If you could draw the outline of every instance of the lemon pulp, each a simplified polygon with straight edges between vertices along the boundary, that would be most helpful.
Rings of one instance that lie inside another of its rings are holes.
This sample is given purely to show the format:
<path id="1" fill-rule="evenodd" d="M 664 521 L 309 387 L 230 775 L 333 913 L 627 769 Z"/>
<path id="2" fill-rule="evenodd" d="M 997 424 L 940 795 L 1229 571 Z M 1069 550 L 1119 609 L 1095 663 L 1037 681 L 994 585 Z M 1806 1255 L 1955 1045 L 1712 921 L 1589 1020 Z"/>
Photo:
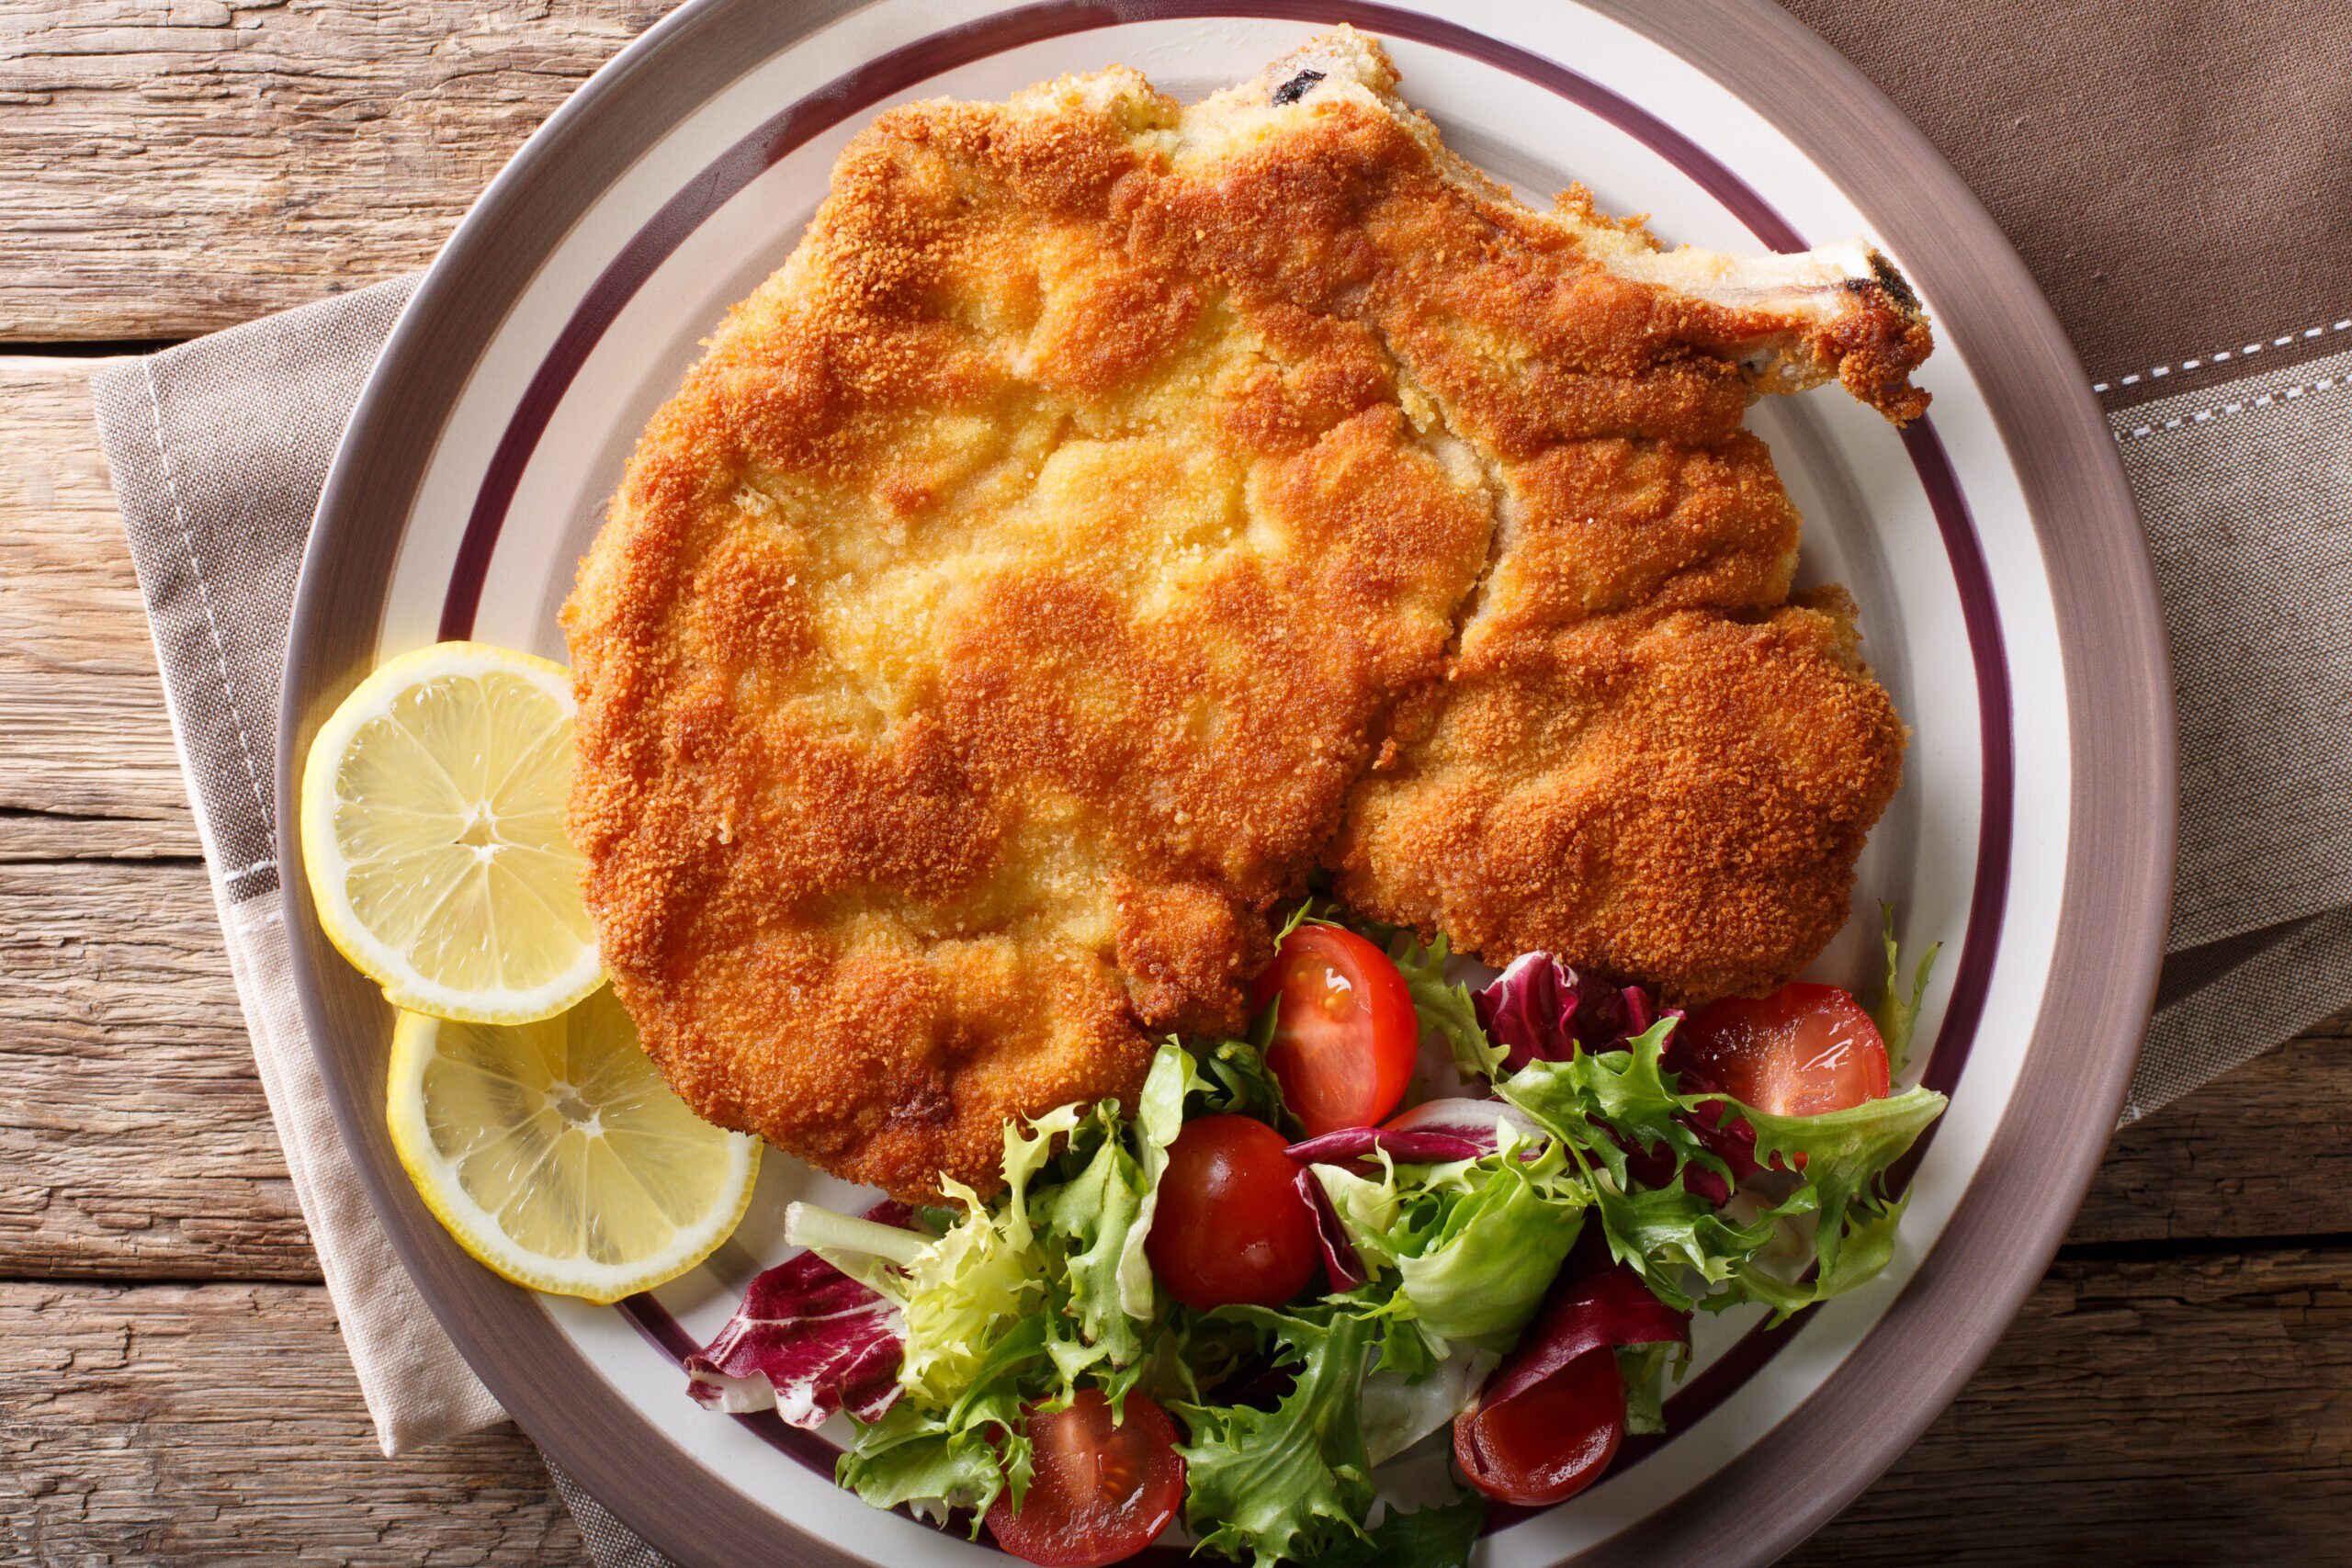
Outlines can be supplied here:
<path id="1" fill-rule="evenodd" d="M 563 814 L 571 775 L 573 705 L 568 672 L 548 660 L 478 643 L 438 643 L 387 662 L 349 695 L 313 739 L 302 781 L 301 824 L 306 869 L 322 930 L 353 964 L 382 986 L 395 1005 L 449 1018 L 511 1023 L 551 1016 L 579 1001 L 601 978 L 593 929 L 578 891 L 582 860 L 565 835 Z"/>
<path id="2" fill-rule="evenodd" d="M 732 1232 L 749 1203 L 758 1168 L 759 1142 L 704 1122 L 667 1087 L 640 1049 L 634 1026 L 608 987 L 557 1017 L 515 1025 L 452 1021 L 405 1012 L 394 1034 L 387 1113 L 395 1148 L 429 1208 L 469 1252 L 505 1278 L 535 1289 L 609 1303 L 692 1269 Z"/>

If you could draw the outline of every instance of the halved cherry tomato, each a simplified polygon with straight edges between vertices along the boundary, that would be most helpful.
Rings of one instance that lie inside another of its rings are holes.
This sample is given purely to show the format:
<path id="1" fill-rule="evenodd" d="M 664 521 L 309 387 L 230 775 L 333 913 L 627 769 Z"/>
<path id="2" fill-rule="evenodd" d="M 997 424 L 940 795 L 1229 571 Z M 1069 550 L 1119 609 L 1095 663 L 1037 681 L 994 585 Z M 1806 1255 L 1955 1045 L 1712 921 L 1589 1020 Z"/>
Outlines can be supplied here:
<path id="1" fill-rule="evenodd" d="M 1156 1540 L 1175 1516 L 1183 1495 L 1185 1471 L 1170 1418 L 1155 1401 L 1132 1392 L 1124 1400 L 1123 1419 L 1114 1425 L 1108 1401 L 1098 1390 L 1085 1389 L 1065 1409 L 1045 1414 L 1030 1406 L 1026 1430 L 1033 1445 L 1034 1474 L 1017 1512 L 1004 1494 L 989 1508 L 984 1520 L 1000 1545 L 1015 1557 L 1051 1568 L 1093 1568 L 1132 1557 Z"/>
<path id="2" fill-rule="evenodd" d="M 1712 1003 L 1679 1031 L 1666 1064 L 1699 1078 L 1685 1089 L 1713 1089 L 1770 1114 L 1806 1116 L 1850 1108 L 1889 1094 L 1891 1076 L 1884 1044 L 1870 1016 L 1849 992 L 1833 986 L 1798 982 L 1759 999 L 1731 998 Z"/>
<path id="3" fill-rule="evenodd" d="M 1279 999 L 1275 1028 L 1265 1059 L 1281 1085 L 1287 1108 L 1299 1119 L 1307 1136 L 1377 1123 L 1401 1101 L 1417 1058 L 1419 1027 L 1408 990 L 1395 964 L 1370 941 L 1337 927 L 1305 923 L 1284 938 L 1272 964 L 1252 985 L 1253 1011 Z"/>
<path id="4" fill-rule="evenodd" d="M 1296 1165 L 1288 1157 L 1284 1137 L 1264 1123 L 1239 1114 L 1204 1116 L 1186 1124 L 1170 1147 L 1145 1251 L 1154 1274 L 1178 1302 L 1202 1311 L 1236 1303 L 1279 1307 L 1306 1289 L 1320 1263 L 1315 1215 L 1295 1187 Z"/>
<path id="5" fill-rule="evenodd" d="M 1505 1503 L 1538 1507 L 1559 1502 L 1588 1487 L 1606 1471 L 1623 1438 L 1625 1427 L 1625 1392 L 1614 1351 L 1606 1345 L 1585 1352 L 1531 1389 L 1501 1404 L 1470 1410 L 1455 1419 L 1453 1442 L 1456 1460 L 1467 1479 L 1484 1495 Z"/>

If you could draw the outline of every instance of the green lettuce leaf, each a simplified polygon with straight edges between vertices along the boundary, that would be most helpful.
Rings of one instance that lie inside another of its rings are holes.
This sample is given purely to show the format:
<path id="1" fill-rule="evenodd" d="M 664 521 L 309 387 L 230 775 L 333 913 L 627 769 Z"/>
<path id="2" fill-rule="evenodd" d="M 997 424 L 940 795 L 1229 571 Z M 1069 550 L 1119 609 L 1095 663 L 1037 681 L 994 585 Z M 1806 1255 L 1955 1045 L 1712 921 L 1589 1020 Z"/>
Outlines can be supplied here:
<path id="1" fill-rule="evenodd" d="M 1893 904 L 1882 903 L 1883 927 L 1882 941 L 1883 964 L 1878 994 L 1868 1009 L 1885 1045 L 1891 1071 L 1899 1076 L 1905 1068 L 1917 1018 L 1941 942 L 1931 944 L 1919 959 L 1906 996 L 1902 987 Z"/>
<path id="2" fill-rule="evenodd" d="M 1702 1196 L 1688 1190 L 1679 1174 L 1665 1188 L 1636 1187 L 1621 1191 L 1604 1173 L 1593 1182 L 1593 1204 L 1614 1258 L 1639 1271 L 1654 1294 L 1675 1310 L 1690 1310 L 1708 1289 L 1734 1280 L 1753 1254 L 1770 1243 L 1776 1234 L 1774 1215 L 1744 1225 Z"/>
<path id="3" fill-rule="evenodd" d="M 873 1506 L 886 1510 L 904 1506 L 937 1525 L 956 1508 L 972 1510 L 974 1538 L 978 1536 L 980 1517 L 1004 1489 L 1006 1483 L 1000 1460 L 983 1434 L 954 1434 L 943 1418 L 919 1411 L 910 1402 L 901 1400 L 876 1423 L 858 1425 L 856 1439 L 836 1462 L 836 1482 Z"/>
<path id="4" fill-rule="evenodd" d="M 960 1181 L 944 1179 L 942 1187 L 961 1213 L 937 1236 L 841 1215 L 801 1202 L 786 1209 L 786 1240 L 808 1247 L 899 1307 L 904 1339 L 899 1382 L 905 1393 L 926 1410 L 944 1410 L 969 1388 L 998 1339 L 1023 1320 L 1050 1311 L 1049 1294 L 1064 1288 L 1058 1277 L 1061 1248 L 1042 1245 L 1030 1212 L 1029 1185 L 1055 1152 L 1056 1141 L 1080 1127 L 1082 1111 L 1073 1104 L 1005 1129 L 1003 1166 L 1007 1194 L 993 1209 Z"/>
<path id="5" fill-rule="evenodd" d="M 1433 1033 L 1445 1040 L 1457 1070 L 1466 1078 L 1492 1078 L 1498 1073 L 1507 1053 L 1489 1040 L 1477 1017 L 1467 985 L 1446 980 L 1445 969 L 1452 949 L 1442 933 L 1430 943 L 1423 945 L 1410 930 L 1383 931 L 1384 947 L 1403 976 L 1425 1036 Z"/>
<path id="6" fill-rule="evenodd" d="M 1159 1046 L 1138 1099 L 1137 1111 L 1130 1130 L 1140 1201 L 1120 1246 L 1112 1280 L 1119 1308 L 1130 1318 L 1148 1322 L 1158 1311 L 1157 1292 L 1144 1247 L 1156 1213 L 1159 1182 L 1167 1166 L 1167 1149 L 1182 1130 L 1187 1095 L 1206 1087 L 1190 1055 L 1172 1040 Z"/>
<path id="7" fill-rule="evenodd" d="M 933 1409 L 950 1404 L 970 1386 L 996 1337 L 1046 1305 L 1046 1278 L 1052 1255 L 1038 1246 L 1027 1202 L 1027 1185 L 1053 1152 L 1053 1140 L 1078 1126 L 1080 1111 L 1069 1105 L 1030 1121 L 1027 1130 L 1009 1123 L 1004 1137 L 1005 1201 L 995 1213 L 968 1188 L 952 1179 L 943 1180 L 943 1190 L 965 1211 L 957 1223 L 922 1251 L 883 1292 L 899 1302 L 904 1320 L 906 1338 L 899 1381 L 908 1394 Z"/>
<path id="8" fill-rule="evenodd" d="M 1205 1550 L 1249 1560 L 1255 1568 L 1272 1568 L 1283 1560 L 1307 1561 L 1365 1535 L 1362 1526 L 1375 1495 L 1362 1424 L 1361 1392 L 1373 1327 L 1363 1317 L 1340 1310 L 1320 1323 L 1296 1314 L 1238 1306 L 1213 1315 L 1254 1326 L 1277 1346 L 1295 1374 L 1293 1387 L 1272 1412 L 1239 1405 L 1185 1404 L 1176 1406 L 1193 1438 L 1178 1448 L 1188 1467 L 1186 1520 Z"/>
<path id="9" fill-rule="evenodd" d="M 1287 1114 L 1278 1081 L 1265 1062 L 1263 1054 L 1276 1021 L 1276 1007 L 1271 1003 L 1261 1012 L 1250 1039 L 1216 1042 L 1201 1044 L 1196 1074 L 1190 1086 L 1191 1100 L 1185 1109 L 1191 1116 L 1232 1112 L 1249 1116 L 1282 1129 L 1287 1125 Z"/>
<path id="10" fill-rule="evenodd" d="M 1395 1165 L 1383 1152 L 1378 1180 L 1330 1164 L 1310 1167 L 1366 1269 L 1376 1282 L 1396 1271 L 1395 1286 L 1363 1292 L 1384 1325 L 1381 1367 L 1412 1374 L 1439 1352 L 1416 1350 L 1415 1336 L 1501 1350 L 1534 1314 L 1577 1234 L 1588 1198 L 1586 1183 L 1567 1171 L 1566 1157 L 1555 1142 L 1531 1160 L 1528 1142 L 1507 1124 L 1498 1151 L 1483 1158 L 1429 1167 Z"/>
<path id="11" fill-rule="evenodd" d="M 1399 1291 L 1425 1331 L 1447 1341 L 1463 1341 L 1501 1351 L 1532 1317 L 1578 1233 L 1586 1200 L 1582 1182 L 1556 1180 L 1566 1158 L 1555 1142 L 1532 1164 L 1520 1158 L 1526 1144 L 1508 1135 L 1498 1153 L 1446 1173 L 1451 1189 L 1426 1189 L 1408 1202 L 1391 1245 L 1401 1280 Z"/>
<path id="12" fill-rule="evenodd" d="M 1448 1426 L 1475 1398 L 1500 1359 L 1494 1352 L 1466 1348 L 1429 1364 L 1411 1375 L 1379 1367 L 1367 1371 L 1363 1386 L 1363 1425 L 1368 1458 L 1378 1466 L 1431 1434 Z"/>
<path id="13" fill-rule="evenodd" d="M 1023 1374 L 1045 1355 L 1048 1330 L 1045 1318 L 1033 1315 L 997 1340 L 975 1368 L 971 1384 L 943 1415 L 920 1410 L 911 1400 L 901 1400 L 875 1424 L 853 1422 L 857 1437 L 837 1463 L 836 1481 L 873 1506 L 886 1509 L 904 1505 L 938 1523 L 957 1507 L 973 1510 L 973 1535 L 977 1537 L 980 1514 L 1008 1488 L 1016 1508 L 1033 1474 L 1033 1451 L 1021 1417 Z"/>
<path id="14" fill-rule="evenodd" d="M 1890 1258 L 1900 1207 L 1878 1190 L 1878 1179 L 1944 1108 L 1944 1097 L 1918 1088 L 1842 1111 L 1804 1117 L 1771 1116 L 1719 1095 L 1684 1095 L 1662 1060 L 1673 1021 L 1663 1021 L 1620 1050 L 1529 1064 L 1496 1087 L 1501 1097 L 1526 1112 L 1565 1146 L 1590 1184 L 1590 1201 L 1615 1258 L 1635 1268 L 1661 1300 L 1679 1310 L 1701 1304 L 1718 1311 L 1745 1301 L 1765 1302 L 1781 1319 L 1806 1304 L 1843 1292 L 1874 1276 Z M 1756 1159 L 1802 1175 L 1788 1198 L 1746 1223 L 1689 1190 L 1683 1175 L 1693 1163 L 1728 1180 L 1731 1172 L 1694 1130 L 1698 1117 L 1718 1124 L 1736 1117 L 1757 1132 Z M 1815 1221 L 1812 1279 L 1801 1284 L 1783 1280 L 1761 1260 L 1785 1225 L 1810 1216 Z M 1675 1176 L 1663 1187 L 1631 1182 L 1623 1145 L 1669 1153 Z"/>
<path id="15" fill-rule="evenodd" d="M 1535 1059 L 1497 1086 L 1498 1094 L 1535 1119 L 1545 1130 L 1606 1167 L 1621 1193 L 1629 1187 L 1623 1142 L 1652 1151 L 1663 1145 L 1674 1155 L 1677 1169 L 1694 1160 L 1729 1180 L 1730 1171 L 1679 1116 L 1690 1105 L 1661 1061 L 1677 1021 L 1667 1017 L 1627 1043 L 1625 1050 L 1578 1054 L 1564 1061 Z M 1618 1135 L 1609 1137 L 1595 1122 L 1604 1123 Z"/>
<path id="16" fill-rule="evenodd" d="M 1136 1360 L 1141 1349 L 1141 1330 L 1122 1302 L 1120 1267 L 1126 1245 L 1139 1220 L 1144 1201 L 1144 1179 L 1138 1163 L 1121 1136 L 1115 1104 L 1098 1111 L 1085 1128 L 1093 1148 L 1075 1176 L 1040 1192 L 1035 1202 L 1048 1246 L 1062 1251 L 1057 1307 L 1048 1348 L 1066 1388 L 1074 1388 L 1080 1374 L 1093 1366 L 1125 1367 Z M 1149 1317 L 1152 1302 L 1147 1277 L 1143 1316 Z"/>
<path id="17" fill-rule="evenodd" d="M 1363 1268 L 1374 1278 L 1396 1267 L 1396 1255 L 1391 1244 L 1397 1226 L 1401 1206 L 1396 1169 L 1385 1153 L 1378 1156 L 1384 1175 L 1376 1180 L 1339 1165 L 1317 1164 L 1307 1167 L 1326 1193 Z"/>
<path id="18" fill-rule="evenodd" d="M 1802 1307 L 1848 1292 L 1874 1277 L 1890 1258 L 1903 1204 L 1885 1194 L 1880 1179 L 1946 1107 L 1946 1098 L 1932 1090 L 1917 1087 L 1849 1109 L 1804 1117 L 1766 1113 L 1721 1096 L 1694 1096 L 1692 1105 L 1702 1113 L 1746 1121 L 1755 1131 L 1758 1160 L 1801 1171 L 1802 1182 L 1790 1197 L 1762 1217 L 1760 1224 L 1812 1215 L 1814 1276 L 1809 1283 L 1786 1282 L 1748 1258 L 1735 1270 L 1736 1297 L 1771 1304 L 1777 1323 Z"/>
<path id="19" fill-rule="evenodd" d="M 1351 1540 L 1305 1563 L 1303 1568 L 1466 1568 L 1485 1522 L 1485 1502 L 1476 1493 L 1465 1490 L 1449 1502 L 1407 1511 L 1390 1507 L 1362 1539 Z"/>
<path id="20" fill-rule="evenodd" d="M 1633 1434 L 1656 1434 L 1667 1429 L 1662 1408 L 1665 1375 L 1670 1367 L 1678 1382 L 1688 1364 L 1689 1347 L 1664 1341 L 1614 1349 L 1626 1393 L 1627 1432 Z"/>

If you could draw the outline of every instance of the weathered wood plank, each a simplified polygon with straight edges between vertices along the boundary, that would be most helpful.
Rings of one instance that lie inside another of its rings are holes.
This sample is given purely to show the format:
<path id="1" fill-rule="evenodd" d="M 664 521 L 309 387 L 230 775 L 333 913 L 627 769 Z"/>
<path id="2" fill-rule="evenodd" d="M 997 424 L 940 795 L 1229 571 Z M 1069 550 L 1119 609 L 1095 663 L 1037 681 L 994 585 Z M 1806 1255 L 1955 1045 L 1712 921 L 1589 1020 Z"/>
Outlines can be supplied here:
<path id="1" fill-rule="evenodd" d="M 2352 1233 L 2352 1189 L 2329 1174 L 2352 1168 L 2352 1010 L 2315 1025 L 2299 1039 L 2246 1064 L 2117 1134 L 2070 1236 L 2071 1242 L 2132 1242 L 2177 1239 L 2278 1237 Z"/>
<path id="2" fill-rule="evenodd" d="M 1802 1565 L 2212 1563 L 2341 1560 L 2352 1514 L 2352 1250 L 2259 1252 L 2147 1263 L 2062 1261 L 1961 1399 L 1879 1483 L 1788 1561 Z"/>
<path id="3" fill-rule="evenodd" d="M 0 1552 L 13 1561 L 53 1565 L 150 1562 L 362 1564 L 556 1564 L 585 1562 L 583 1546 L 526 1440 L 506 1427 L 395 1461 L 379 1455 L 322 1288 L 300 1286 L 115 1287 L 0 1283 Z"/>
<path id="4" fill-rule="evenodd" d="M 421 267 L 513 150 L 592 72 L 670 7 L 660 0 L 420 0 L 402 5 L 354 6 L 251 0 L 19 0 L 0 9 L 0 341 L 188 336 Z"/>
<path id="5" fill-rule="evenodd" d="M 2043 1287 L 1985 1371 L 1903 1462 L 1792 1561 L 1802 1563 L 2243 1562 L 2248 1542 L 2328 1561 L 2352 1522 L 2352 1429 L 2340 1416 L 2352 1387 L 2352 1254 L 2337 1249 L 2146 1263 L 2065 1263 Z M 377 1456 L 321 1290 L 299 1286 L 114 1287 L 17 1283 L 0 1286 L 0 1540 L 36 1562 L 552 1562 L 578 1561 L 579 1551 L 526 1446 L 510 1433 L 488 1434 L 396 1462 Z"/>
<path id="6" fill-rule="evenodd" d="M 88 378 L 102 360 L 0 357 L 0 812 L 47 818 L 36 824 L 0 817 L 0 860 L 125 853 L 132 844 L 186 855 L 198 851 L 137 586 L 91 412 Z M 104 818 L 128 818 L 144 825 L 123 831 Z M 0 127 L 22 111 L 4 109 Z"/>
<path id="7" fill-rule="evenodd" d="M 0 865 L 0 1277 L 203 1277 L 315 1280 L 318 1271 L 260 1089 L 203 871 L 197 863 L 85 863 L 65 867 Z"/>
<path id="8" fill-rule="evenodd" d="M 0 1275 L 316 1279 L 317 1271 L 258 1086 L 172 747 L 154 660 L 88 403 L 89 361 L 0 358 Z"/>

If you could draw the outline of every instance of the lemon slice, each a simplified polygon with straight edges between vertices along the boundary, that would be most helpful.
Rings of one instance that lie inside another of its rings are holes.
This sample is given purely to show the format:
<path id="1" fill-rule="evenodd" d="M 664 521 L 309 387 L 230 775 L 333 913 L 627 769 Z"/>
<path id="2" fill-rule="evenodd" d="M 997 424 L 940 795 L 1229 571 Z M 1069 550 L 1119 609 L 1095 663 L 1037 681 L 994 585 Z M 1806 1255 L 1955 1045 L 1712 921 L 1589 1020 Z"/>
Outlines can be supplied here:
<path id="1" fill-rule="evenodd" d="M 470 1255 L 510 1280 L 534 1289 L 606 1303 L 654 1286 L 695 1267 L 733 1232 L 750 1202 L 759 1165 L 760 1142 L 703 1122 L 666 1086 L 641 1050 L 629 1017 L 607 987 L 557 1018 L 514 1025 L 450 1021 L 403 1012 L 395 1030 L 386 1110 L 394 1147 L 428 1207 Z"/>
<path id="2" fill-rule="evenodd" d="M 590 993 L 602 976 L 593 929 L 578 891 L 582 860 L 564 833 L 564 808 L 571 776 L 574 705 L 568 671 L 543 659 L 476 643 L 451 641 L 394 658 L 361 682 L 318 732 L 306 761 L 300 801 L 303 853 L 318 917 L 328 938 L 400 1008 L 483 1022 L 520 1022 L 560 1013 Z"/>

